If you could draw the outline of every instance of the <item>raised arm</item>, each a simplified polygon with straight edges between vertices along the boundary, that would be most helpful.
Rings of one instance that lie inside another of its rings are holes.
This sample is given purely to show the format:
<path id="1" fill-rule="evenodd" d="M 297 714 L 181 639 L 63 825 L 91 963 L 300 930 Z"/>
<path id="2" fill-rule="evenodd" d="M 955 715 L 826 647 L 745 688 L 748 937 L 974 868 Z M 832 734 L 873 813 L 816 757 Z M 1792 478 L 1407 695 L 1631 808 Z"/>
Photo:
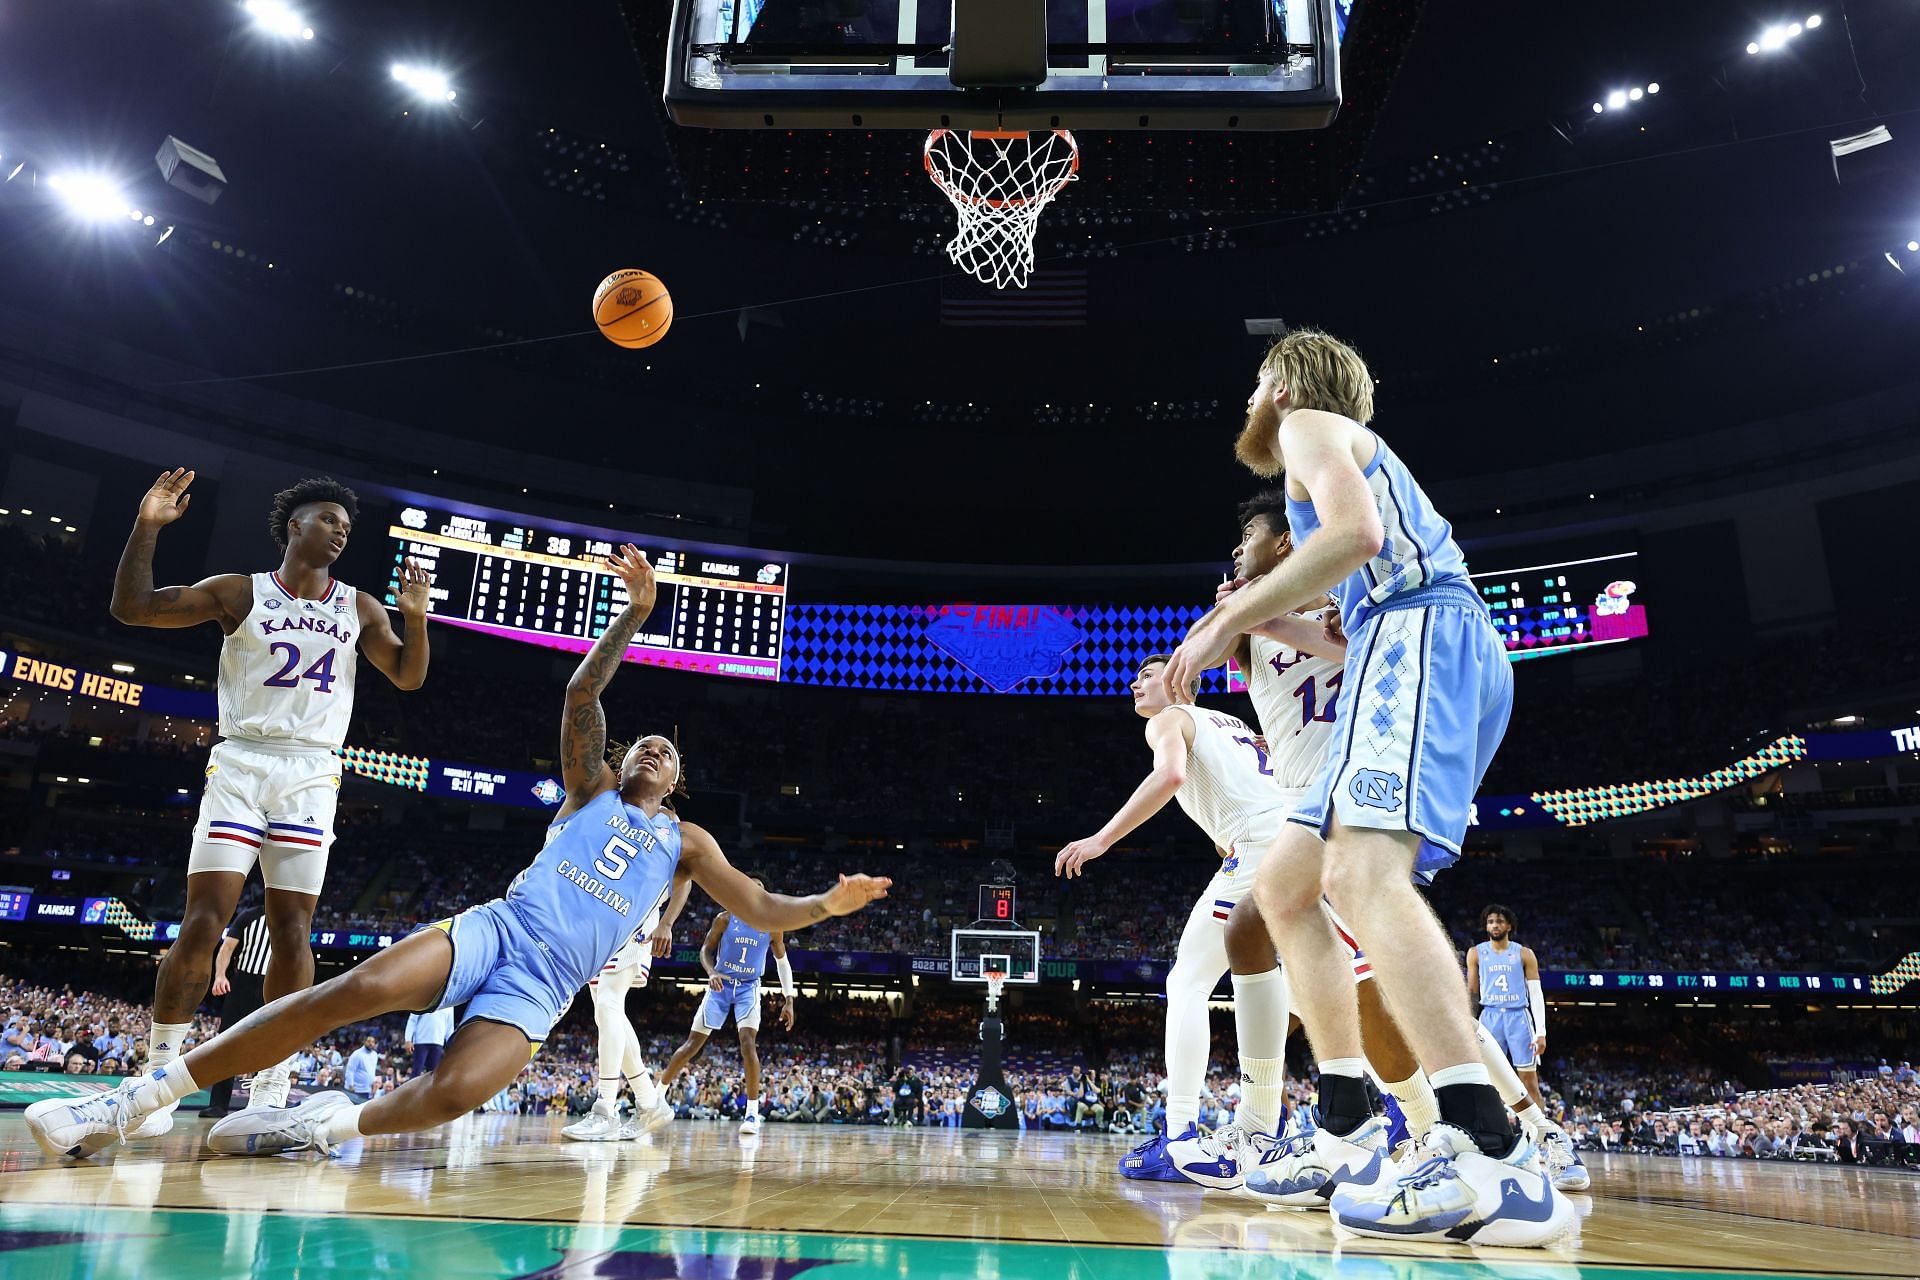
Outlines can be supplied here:
<path id="1" fill-rule="evenodd" d="M 689 868 L 696 883 L 733 916 L 754 927 L 769 931 L 798 929 L 830 917 L 851 914 L 887 894 L 891 878 L 862 875 L 841 875 L 836 885 L 821 893 L 800 897 L 768 892 L 730 864 L 711 835 L 692 823 L 682 823 L 681 866 Z"/>
<path id="2" fill-rule="evenodd" d="M 662 958 L 671 955 L 675 928 L 688 899 L 692 885 L 691 875 L 682 868 L 676 871 L 669 899 L 663 911 L 659 924 L 647 940 L 655 957 Z"/>
<path id="3" fill-rule="evenodd" d="M 1162 809 L 1184 784 L 1193 731 L 1192 718 L 1184 712 L 1170 707 L 1156 714 L 1147 726 L 1146 735 L 1155 757 L 1152 770 L 1126 802 L 1094 836 L 1075 841 L 1064 847 L 1056 856 L 1056 874 L 1071 878 L 1082 874 L 1085 864 L 1100 856 Z"/>
<path id="4" fill-rule="evenodd" d="M 426 624 L 431 579 L 424 567 L 410 557 L 403 561 L 397 607 L 403 619 L 404 639 L 394 633 L 383 605 L 363 592 L 357 595 L 361 653 L 401 691 L 417 690 L 424 684 L 429 658 L 428 630 Z"/>
<path id="5" fill-rule="evenodd" d="M 652 611 L 657 589 L 652 567 L 637 547 L 627 543 L 605 561 L 608 569 L 625 581 L 630 598 L 628 606 L 612 620 L 584 658 L 567 684 L 561 730 L 561 767 L 567 798 L 557 816 L 570 814 L 616 782 L 606 765 L 606 720 L 599 698 L 620 666 L 632 638 Z"/>
<path id="6" fill-rule="evenodd" d="M 206 622 L 218 622 L 227 633 L 235 629 L 251 609 L 251 582 L 245 575 L 216 575 L 189 586 L 154 587 L 152 563 L 158 532 L 184 514 L 190 502 L 189 488 L 196 473 L 183 468 L 161 473 L 141 501 L 136 520 L 118 566 L 110 608 L 111 617 L 125 624 L 167 629 L 184 628 Z"/>

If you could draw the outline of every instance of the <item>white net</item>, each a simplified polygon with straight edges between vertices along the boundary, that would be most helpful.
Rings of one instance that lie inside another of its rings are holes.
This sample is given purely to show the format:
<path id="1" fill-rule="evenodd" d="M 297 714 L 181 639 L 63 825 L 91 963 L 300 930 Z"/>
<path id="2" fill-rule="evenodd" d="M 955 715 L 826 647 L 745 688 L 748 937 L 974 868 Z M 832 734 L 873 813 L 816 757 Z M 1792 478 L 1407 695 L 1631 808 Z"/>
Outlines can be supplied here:
<path id="1" fill-rule="evenodd" d="M 1077 177 L 1079 154 L 1073 135 L 1064 129 L 1042 133 L 960 132 L 940 128 L 930 132 L 925 149 L 925 165 L 932 180 L 954 206 L 958 217 L 957 233 L 946 248 L 951 261 L 983 282 L 998 288 L 1026 286 L 1034 265 L 1034 240 L 1040 216 L 1056 194 Z"/>

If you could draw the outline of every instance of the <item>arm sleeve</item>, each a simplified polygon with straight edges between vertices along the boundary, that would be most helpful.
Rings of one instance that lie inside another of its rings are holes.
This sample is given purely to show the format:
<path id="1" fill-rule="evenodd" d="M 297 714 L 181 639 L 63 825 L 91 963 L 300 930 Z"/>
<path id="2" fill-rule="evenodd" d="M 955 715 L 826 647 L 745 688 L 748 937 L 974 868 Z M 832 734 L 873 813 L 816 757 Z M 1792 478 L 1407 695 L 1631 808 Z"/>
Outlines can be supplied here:
<path id="1" fill-rule="evenodd" d="M 777 974 L 779 979 L 783 996 L 791 1000 L 795 995 L 795 986 L 793 972 L 788 955 L 774 956 Z"/>
<path id="2" fill-rule="evenodd" d="M 408 1017 L 403 1034 L 403 1040 L 410 1043 L 417 1042 L 416 1033 L 419 1027 L 422 1015 L 418 1013 L 412 1013 Z"/>
<path id="3" fill-rule="evenodd" d="M 1544 1037 L 1546 1033 L 1546 1013 L 1542 982 L 1537 979 L 1527 981 L 1529 1007 L 1533 1022 L 1535 1034 Z"/>

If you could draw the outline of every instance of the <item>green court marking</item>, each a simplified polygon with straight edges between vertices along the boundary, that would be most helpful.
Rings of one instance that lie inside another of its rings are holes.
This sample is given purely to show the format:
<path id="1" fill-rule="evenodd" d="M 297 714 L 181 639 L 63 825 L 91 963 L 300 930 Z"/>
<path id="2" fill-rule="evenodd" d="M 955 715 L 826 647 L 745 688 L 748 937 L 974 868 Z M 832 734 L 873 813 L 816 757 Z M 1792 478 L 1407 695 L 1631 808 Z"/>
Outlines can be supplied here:
<path id="1" fill-rule="evenodd" d="M 0 1108 L 16 1107 L 21 1108 L 48 1098 L 86 1097 L 118 1087 L 124 1077 L 104 1075 L 0 1071 Z M 210 1096 L 206 1090 L 200 1090 L 181 1101 L 181 1108 L 187 1110 L 197 1110 L 210 1104 Z"/>
<path id="2" fill-rule="evenodd" d="M 387 1276 L 463 1280 L 470 1277 L 641 1280 L 681 1276 L 757 1280 L 1255 1280 L 1713 1280 L 1716 1276 L 1762 1280 L 1748 1273 L 1589 1266 L 1515 1250 L 1511 1260 L 1449 1259 L 1174 1248 L 1170 1249 L 711 1230 L 385 1217 L 319 1216 L 0 1204 L 0 1275 L 10 1280 L 148 1280 L 176 1276 L 215 1280 L 231 1277 Z M 1814 1280 L 1771 1272 L 1763 1280 Z"/>

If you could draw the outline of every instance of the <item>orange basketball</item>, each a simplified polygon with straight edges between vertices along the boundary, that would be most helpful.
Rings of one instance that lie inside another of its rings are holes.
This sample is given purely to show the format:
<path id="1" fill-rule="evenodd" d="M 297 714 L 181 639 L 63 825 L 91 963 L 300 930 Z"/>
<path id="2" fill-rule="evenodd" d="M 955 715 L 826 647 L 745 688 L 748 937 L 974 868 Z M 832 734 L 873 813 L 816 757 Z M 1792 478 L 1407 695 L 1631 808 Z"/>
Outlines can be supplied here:
<path id="1" fill-rule="evenodd" d="M 596 289 L 593 300 L 594 320 L 603 335 L 617 345 L 628 348 L 646 348 L 659 341 L 667 332 L 673 319 L 672 299 L 662 281 L 645 270 L 623 269 L 608 275 Z"/>

